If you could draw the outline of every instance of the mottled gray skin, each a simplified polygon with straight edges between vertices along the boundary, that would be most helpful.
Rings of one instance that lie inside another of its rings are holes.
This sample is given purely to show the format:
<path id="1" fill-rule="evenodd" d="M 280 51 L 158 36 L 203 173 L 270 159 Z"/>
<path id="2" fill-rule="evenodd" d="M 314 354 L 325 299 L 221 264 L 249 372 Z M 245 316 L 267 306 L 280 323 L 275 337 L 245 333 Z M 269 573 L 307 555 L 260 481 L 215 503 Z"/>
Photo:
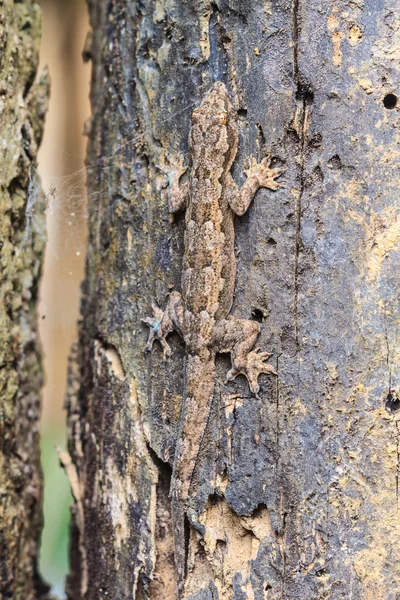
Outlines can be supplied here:
<path id="1" fill-rule="evenodd" d="M 215 357 L 218 352 L 231 352 L 232 366 L 226 377 L 228 382 L 243 373 L 248 379 L 251 391 L 255 394 L 259 392 L 258 377 L 261 373 L 275 374 L 272 366 L 264 362 L 272 354 L 252 349 L 260 332 L 258 323 L 247 320 L 227 319 L 233 301 L 236 267 L 234 249 L 234 215 L 244 215 L 258 189 L 264 187 L 275 190 L 282 185 L 275 181 L 283 170 L 270 168 L 270 159 L 265 157 L 259 165 L 251 156 L 246 182 L 240 191 L 229 173 L 237 152 L 238 136 L 235 114 L 226 89 L 222 82 L 216 82 L 199 107 L 193 111 L 190 139 L 191 172 L 187 182 L 180 186 L 179 180 L 186 170 L 181 159 L 174 162 L 171 158 L 169 204 L 170 212 L 174 213 L 186 207 L 185 224 L 185 246 L 180 295 L 177 291 L 171 294 L 164 312 L 153 305 L 154 318 L 142 319 L 151 328 L 146 349 L 151 350 L 154 340 L 158 339 L 162 345 L 165 357 L 172 353 L 165 337 L 173 330 L 178 331 L 186 344 L 185 395 L 175 456 L 172 483 L 172 496 L 175 507 L 176 560 L 179 581 L 183 581 L 184 553 L 182 549 L 184 505 L 189 496 L 192 476 L 209 413 L 215 382 Z"/>

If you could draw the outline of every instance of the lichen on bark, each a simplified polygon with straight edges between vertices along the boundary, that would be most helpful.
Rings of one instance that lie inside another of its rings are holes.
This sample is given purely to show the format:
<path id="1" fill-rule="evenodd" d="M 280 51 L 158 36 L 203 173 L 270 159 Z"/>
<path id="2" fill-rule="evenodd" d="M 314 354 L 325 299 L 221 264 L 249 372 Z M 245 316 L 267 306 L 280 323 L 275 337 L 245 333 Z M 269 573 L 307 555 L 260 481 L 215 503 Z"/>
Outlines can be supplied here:
<path id="1" fill-rule="evenodd" d="M 1 268 L 0 291 L 0 438 L 1 442 L 0 463 L 0 597 L 21 600 L 34 600 L 47 597 L 47 586 L 43 584 L 38 573 L 38 557 L 42 518 L 41 500 L 42 488 L 39 447 L 40 394 L 43 381 L 37 325 L 37 311 L 38 289 L 45 239 L 43 200 L 35 167 L 37 150 L 41 140 L 48 95 L 48 77 L 45 72 L 36 83 L 40 37 L 40 11 L 38 5 L 30 0 L 19 2 L 4 0 L 0 2 L 0 127 L 1 131 L 0 190 L 0 260 Z"/>

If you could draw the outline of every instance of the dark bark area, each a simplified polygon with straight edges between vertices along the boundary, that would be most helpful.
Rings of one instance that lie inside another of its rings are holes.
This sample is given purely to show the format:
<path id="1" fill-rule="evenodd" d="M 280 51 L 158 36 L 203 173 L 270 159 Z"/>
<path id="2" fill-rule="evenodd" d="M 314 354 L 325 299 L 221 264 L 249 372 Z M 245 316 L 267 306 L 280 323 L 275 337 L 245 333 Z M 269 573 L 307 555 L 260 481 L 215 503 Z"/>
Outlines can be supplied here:
<path id="1" fill-rule="evenodd" d="M 182 217 L 171 219 L 168 211 L 164 176 L 157 167 L 167 154 L 187 153 L 191 114 L 215 80 L 223 80 L 230 92 L 240 125 L 239 150 L 232 173 L 239 184 L 250 154 L 260 159 L 271 151 L 274 164 L 285 167 L 284 188 L 274 194 L 260 189 L 248 213 L 235 223 L 238 266 L 232 316 L 260 321 L 262 332 L 257 346 L 272 351 L 278 379 L 263 378 L 260 399 L 252 397 L 244 378 L 223 386 L 228 360 L 219 356 L 214 400 L 195 474 L 190 510 L 202 527 L 189 529 L 186 597 L 196 600 L 253 600 L 345 598 L 395 600 L 400 592 L 398 492 L 399 446 L 398 418 L 399 298 L 398 144 L 400 119 L 395 97 L 399 73 L 398 6 L 395 0 L 357 2 L 313 0 L 221 0 L 213 2 L 89 0 L 93 38 L 85 53 L 93 60 L 92 99 L 88 169 L 90 200 L 89 244 L 77 359 L 71 363 L 69 409 L 69 449 L 77 474 L 70 597 L 171 598 L 176 597 L 168 491 L 183 394 L 183 343 L 171 334 L 172 357 L 164 363 L 159 347 L 149 357 L 142 354 L 148 332 L 139 319 L 148 315 L 153 299 L 164 308 L 168 291 L 179 289 L 184 225 Z"/>
<path id="2" fill-rule="evenodd" d="M 0 393 L 0 597 L 18 600 L 31 600 L 47 597 L 47 588 L 38 576 L 37 565 L 42 519 L 41 506 L 42 476 L 40 466 L 39 441 L 40 393 L 43 379 L 40 358 L 36 312 L 38 289 L 45 235 L 44 202 L 35 168 L 37 151 L 41 138 L 48 97 L 48 78 L 45 72 L 38 83 L 34 83 L 37 69 L 40 38 L 40 13 L 38 5 L 30 0 L 19 2 L 5 0 L 0 3 L 0 121 L 1 143 L 0 190 L 0 259 L 1 267 L 0 290 Z"/>

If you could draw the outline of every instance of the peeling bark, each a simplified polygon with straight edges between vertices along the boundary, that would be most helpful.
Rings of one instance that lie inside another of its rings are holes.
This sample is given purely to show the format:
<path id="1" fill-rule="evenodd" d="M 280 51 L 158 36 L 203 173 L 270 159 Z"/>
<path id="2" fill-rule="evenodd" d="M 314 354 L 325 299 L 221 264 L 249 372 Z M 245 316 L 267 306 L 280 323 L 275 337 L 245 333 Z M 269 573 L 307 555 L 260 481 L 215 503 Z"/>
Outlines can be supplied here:
<path id="1" fill-rule="evenodd" d="M 84 53 L 93 60 L 92 97 L 88 167 L 90 202 L 90 233 L 77 358 L 71 362 L 69 399 L 69 449 L 82 490 L 84 528 L 75 503 L 71 574 L 68 586 L 70 597 L 134 599 L 176 598 L 169 487 L 183 393 L 183 343 L 172 333 L 173 356 L 165 363 L 158 348 L 145 357 L 146 328 L 140 322 L 154 298 L 162 307 L 171 289 L 179 289 L 184 222 L 168 214 L 164 174 L 157 168 L 165 154 L 187 153 L 191 113 L 215 80 L 223 80 L 230 91 L 240 124 L 239 153 L 232 170 L 237 181 L 250 154 L 260 159 L 269 148 L 276 164 L 285 166 L 285 186 L 272 197 L 261 189 L 248 213 L 234 224 L 238 259 L 233 316 L 261 322 L 260 348 L 273 349 L 278 380 L 263 379 L 260 398 L 252 397 L 244 379 L 223 386 L 228 360 L 218 357 L 214 400 L 194 476 L 188 518 L 186 597 L 194 600 L 356 599 L 395 599 L 400 592 L 400 531 L 398 513 L 399 431 L 398 427 L 399 287 L 398 146 L 400 121 L 396 100 L 399 75 L 399 19 L 396 1 L 250 0 L 182 1 L 89 0 L 93 36 Z M 88 576 L 83 595 L 83 572 Z"/>
<path id="2" fill-rule="evenodd" d="M 36 311 L 44 242 L 44 202 L 35 168 L 37 151 L 41 138 L 48 97 L 48 78 L 45 72 L 35 84 L 40 38 L 40 13 L 38 5 L 30 0 L 19 2 L 4 0 L 0 2 L 0 113 L 1 135 L 0 198 L 0 244 L 1 268 L 0 291 L 0 353 L 1 357 L 0 384 L 1 393 L 0 414 L 0 597 L 27 600 L 47 597 L 47 586 L 42 583 L 37 571 L 38 554 L 42 521 L 41 500 L 42 488 L 39 449 L 40 392 L 43 378 L 40 358 Z"/>

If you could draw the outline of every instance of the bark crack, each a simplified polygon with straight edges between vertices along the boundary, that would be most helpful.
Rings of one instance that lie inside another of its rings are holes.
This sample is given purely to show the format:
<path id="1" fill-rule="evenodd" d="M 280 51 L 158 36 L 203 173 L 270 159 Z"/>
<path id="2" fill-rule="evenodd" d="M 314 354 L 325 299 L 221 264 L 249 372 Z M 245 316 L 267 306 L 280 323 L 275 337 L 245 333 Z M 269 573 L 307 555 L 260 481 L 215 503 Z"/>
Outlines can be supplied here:
<path id="1" fill-rule="evenodd" d="M 275 465 L 276 463 L 276 468 L 278 471 L 279 457 L 279 436 L 280 432 L 279 427 L 279 421 L 280 399 L 279 374 L 279 363 L 280 353 L 277 357 L 277 363 L 276 370 L 277 374 L 276 381 L 276 442 L 275 440 L 276 446 L 276 458 Z"/>
<path id="2" fill-rule="evenodd" d="M 391 350 L 390 346 L 389 337 L 387 317 L 388 312 L 387 309 L 387 304 L 388 303 L 384 302 L 384 308 L 383 306 L 384 314 L 384 332 L 387 351 L 386 355 L 386 359 L 388 370 L 388 384 L 389 382 L 388 389 L 388 393 L 391 394 L 392 390 L 392 380 L 391 357 Z"/>
<path id="3" fill-rule="evenodd" d="M 219 8 L 216 3 L 211 3 L 211 12 L 209 18 L 209 30 L 208 32 L 210 48 L 209 63 L 212 73 L 213 81 L 223 81 L 226 79 L 227 69 L 227 59 L 228 59 L 225 45 L 230 42 L 220 22 L 220 13 Z"/>
<path id="4" fill-rule="evenodd" d="M 287 513 L 285 510 L 282 515 L 282 530 L 278 536 L 278 543 L 281 555 L 282 562 L 281 581 L 281 600 L 284 600 L 285 594 L 286 565 L 286 555 L 285 550 L 286 540 L 287 518 Z M 281 504 L 283 501 L 283 496 L 281 496 Z"/>
<path id="5" fill-rule="evenodd" d="M 305 164 L 306 154 L 307 132 L 309 120 L 310 107 L 313 100 L 313 93 L 308 85 L 304 82 L 300 72 L 299 61 L 299 44 L 301 27 L 300 20 L 300 13 L 301 7 L 300 0 L 293 0 L 292 5 L 292 31 L 293 53 L 293 79 L 295 86 L 296 113 L 294 121 L 299 140 L 298 158 L 300 185 L 295 204 L 295 221 L 296 225 L 295 244 L 294 279 L 294 322 L 295 340 L 298 351 L 299 349 L 298 312 L 299 282 L 299 263 L 301 244 L 301 223 L 302 201 L 305 185 Z"/>

